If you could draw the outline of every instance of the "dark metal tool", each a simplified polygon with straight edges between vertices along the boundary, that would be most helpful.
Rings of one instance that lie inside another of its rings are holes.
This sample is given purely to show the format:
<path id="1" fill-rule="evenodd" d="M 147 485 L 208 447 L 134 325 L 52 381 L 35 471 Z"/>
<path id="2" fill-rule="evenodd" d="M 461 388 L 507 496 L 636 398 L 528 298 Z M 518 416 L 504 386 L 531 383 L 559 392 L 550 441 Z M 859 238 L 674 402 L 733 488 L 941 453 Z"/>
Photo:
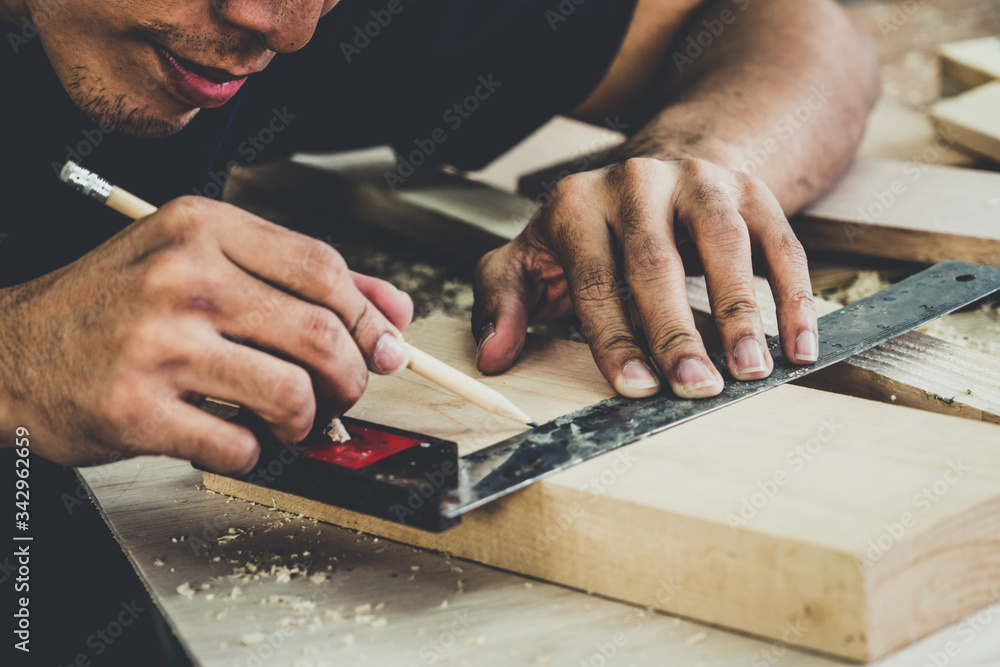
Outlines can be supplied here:
<path id="1" fill-rule="evenodd" d="M 746 382 L 730 381 L 717 397 L 690 401 L 663 393 L 647 399 L 612 398 L 561 417 L 459 459 L 455 443 L 348 419 L 343 420 L 353 440 L 338 445 L 321 436 L 296 445 L 274 443 L 266 448 L 256 470 L 244 480 L 426 530 L 441 531 L 458 523 L 462 514 L 556 472 L 839 362 L 1000 290 L 1000 269 L 950 260 L 938 264 L 862 300 L 819 319 L 819 352 L 817 361 L 807 366 L 792 365 L 784 358 L 776 335 L 768 340 L 775 368 L 768 378 Z M 725 358 L 721 355 L 713 361 L 725 375 Z M 266 430 L 258 423 L 254 429 L 264 441 Z"/>

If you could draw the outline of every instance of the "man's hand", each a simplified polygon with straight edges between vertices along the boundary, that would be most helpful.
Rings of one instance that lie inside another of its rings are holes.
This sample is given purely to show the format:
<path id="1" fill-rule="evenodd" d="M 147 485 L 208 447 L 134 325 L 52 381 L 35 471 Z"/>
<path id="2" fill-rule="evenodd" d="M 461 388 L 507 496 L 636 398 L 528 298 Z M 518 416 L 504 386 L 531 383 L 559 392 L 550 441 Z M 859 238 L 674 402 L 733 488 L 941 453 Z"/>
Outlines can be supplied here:
<path id="1" fill-rule="evenodd" d="M 272 224 L 229 205 L 186 196 L 168 204 L 154 214 L 135 223 L 79 261 L 32 282 L 0 292 L 0 410 L 4 427 L 12 420 L 31 427 L 40 454 L 63 464 L 85 465 L 141 454 L 165 454 L 193 460 L 221 472 L 247 472 L 257 460 L 260 446 L 250 431 L 203 412 L 194 406 L 205 395 L 244 405 L 266 421 L 277 438 L 297 442 L 357 401 L 366 387 L 368 371 L 392 373 L 407 363 L 400 332 L 412 318 L 412 301 L 386 282 L 350 272 L 342 258 L 331 246 Z"/>
<path id="2" fill-rule="evenodd" d="M 752 249 L 760 252 L 768 267 L 776 301 L 783 353 L 795 363 L 805 364 L 817 359 L 816 317 L 805 255 L 773 194 L 757 179 L 700 159 L 662 160 L 651 158 L 634 158 L 597 170 L 569 176 L 558 183 L 551 199 L 516 240 L 486 255 L 477 266 L 473 330 L 480 343 L 478 365 L 482 372 L 497 373 L 514 364 L 522 348 L 527 324 L 560 318 L 574 308 L 601 372 L 620 394 L 633 397 L 649 396 L 659 390 L 659 376 L 667 379 L 677 396 L 695 398 L 717 395 L 724 381 L 708 357 L 695 325 L 686 296 L 684 263 L 678 245 L 690 238 L 704 268 L 713 310 L 725 349 L 730 373 L 740 381 L 766 377 L 773 369 L 753 288 Z M 638 336 L 629 315 L 632 301 L 639 316 L 642 337 Z"/>

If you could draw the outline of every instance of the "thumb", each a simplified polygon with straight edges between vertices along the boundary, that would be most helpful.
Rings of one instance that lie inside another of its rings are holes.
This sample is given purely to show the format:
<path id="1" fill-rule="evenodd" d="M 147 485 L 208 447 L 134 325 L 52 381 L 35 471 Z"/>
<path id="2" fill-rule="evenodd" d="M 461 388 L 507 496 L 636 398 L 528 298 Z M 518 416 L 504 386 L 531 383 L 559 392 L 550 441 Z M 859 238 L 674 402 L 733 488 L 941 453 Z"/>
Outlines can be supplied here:
<path id="1" fill-rule="evenodd" d="M 477 366 L 480 371 L 487 374 L 499 373 L 508 369 L 515 363 L 524 346 L 529 316 L 538 299 L 538 290 L 516 253 L 512 244 L 508 244 L 485 255 L 476 267 L 474 282 L 474 300 L 472 322 L 472 331 L 478 342 Z"/>

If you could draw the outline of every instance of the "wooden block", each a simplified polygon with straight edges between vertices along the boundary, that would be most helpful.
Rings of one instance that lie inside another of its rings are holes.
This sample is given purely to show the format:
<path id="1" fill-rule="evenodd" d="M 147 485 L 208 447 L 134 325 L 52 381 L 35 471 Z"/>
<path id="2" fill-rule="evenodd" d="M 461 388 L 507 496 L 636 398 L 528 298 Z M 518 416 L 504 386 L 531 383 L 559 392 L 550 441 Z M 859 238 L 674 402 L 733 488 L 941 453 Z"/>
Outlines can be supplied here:
<path id="1" fill-rule="evenodd" d="M 931 263 L 950 258 L 1000 267 L 1000 173 L 908 162 L 858 160 L 837 185 L 793 219 L 793 227 L 805 247 L 926 263 Z"/>
<path id="2" fill-rule="evenodd" d="M 1000 588 L 1000 452 L 998 427 L 792 386 L 784 386 L 563 472 L 468 514 L 461 526 L 441 534 L 428 534 L 223 477 L 205 475 L 206 487 L 293 512 L 612 597 L 856 660 L 880 657 L 994 600 Z M 351 414 L 360 418 L 456 440 L 465 450 L 504 436 L 486 416 L 414 376 L 374 377 L 368 392 Z M 565 411 L 591 403 L 608 392 L 585 347 L 572 342 L 532 339 L 517 373 L 487 379 L 518 402 L 534 395 L 539 413 Z M 466 372 L 474 372 L 475 349 L 465 322 L 437 318 L 418 322 L 407 332 L 411 341 Z"/>
<path id="3" fill-rule="evenodd" d="M 950 94 L 982 85 L 1000 78 L 1000 37 L 987 37 L 944 44 L 939 47 L 942 87 L 945 94 Z"/>
<path id="4" fill-rule="evenodd" d="M 1000 162 L 1000 81 L 995 81 L 956 96 L 939 101 L 933 106 L 932 116 L 937 127 L 943 135 L 954 137 L 956 143 L 976 153 Z"/>
<path id="5" fill-rule="evenodd" d="M 938 165 L 974 166 L 976 158 L 955 149 L 947 134 L 943 137 L 938 134 L 927 111 L 914 108 L 891 96 L 883 96 L 877 102 L 868 119 L 865 134 L 857 153 L 858 159 L 881 159 L 919 162 Z"/>
<path id="6" fill-rule="evenodd" d="M 974 350 L 970 350 L 917 331 L 911 331 L 832 366 L 806 376 L 795 382 L 799 385 L 980 421 L 1000 424 L 1000 359 Z M 756 277 L 755 287 L 765 333 L 769 336 L 778 334 L 775 306 L 769 285 L 765 279 Z M 711 319 L 711 309 L 704 277 L 688 277 L 687 282 L 688 300 L 693 310 L 704 319 Z M 817 298 L 817 313 L 821 316 L 839 309 L 839 304 Z"/>

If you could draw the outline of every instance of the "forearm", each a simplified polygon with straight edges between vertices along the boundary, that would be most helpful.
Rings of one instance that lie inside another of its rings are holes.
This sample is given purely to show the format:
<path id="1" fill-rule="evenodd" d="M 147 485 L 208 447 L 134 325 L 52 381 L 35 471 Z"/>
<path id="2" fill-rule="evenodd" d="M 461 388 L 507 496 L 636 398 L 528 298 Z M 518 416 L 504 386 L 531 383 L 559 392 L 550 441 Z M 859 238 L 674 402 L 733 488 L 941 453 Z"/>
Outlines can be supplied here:
<path id="1" fill-rule="evenodd" d="M 669 159 L 701 158 L 753 175 L 769 186 L 787 214 L 799 209 L 827 189 L 849 163 L 862 137 L 866 118 L 877 94 L 877 56 L 869 36 L 830 0 L 718 0 L 708 4 L 695 15 L 667 52 L 651 119 L 621 147 L 614 158 L 641 156 Z"/>

